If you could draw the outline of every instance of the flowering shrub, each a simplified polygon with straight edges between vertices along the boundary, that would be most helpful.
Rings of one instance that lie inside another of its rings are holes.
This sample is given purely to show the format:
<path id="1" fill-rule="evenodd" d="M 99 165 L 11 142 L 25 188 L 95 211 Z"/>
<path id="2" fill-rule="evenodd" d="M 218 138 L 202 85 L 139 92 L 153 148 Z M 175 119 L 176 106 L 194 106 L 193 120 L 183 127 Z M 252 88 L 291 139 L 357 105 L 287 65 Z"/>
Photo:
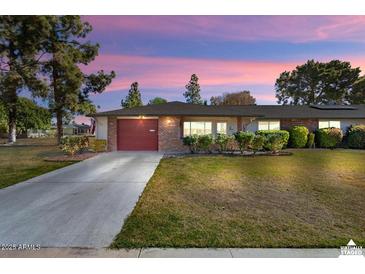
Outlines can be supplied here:
<path id="1" fill-rule="evenodd" d="M 61 143 L 60 146 L 61 150 L 68 154 L 72 156 L 84 149 L 88 148 L 89 144 L 88 138 L 85 136 L 66 136 L 61 139 Z"/>

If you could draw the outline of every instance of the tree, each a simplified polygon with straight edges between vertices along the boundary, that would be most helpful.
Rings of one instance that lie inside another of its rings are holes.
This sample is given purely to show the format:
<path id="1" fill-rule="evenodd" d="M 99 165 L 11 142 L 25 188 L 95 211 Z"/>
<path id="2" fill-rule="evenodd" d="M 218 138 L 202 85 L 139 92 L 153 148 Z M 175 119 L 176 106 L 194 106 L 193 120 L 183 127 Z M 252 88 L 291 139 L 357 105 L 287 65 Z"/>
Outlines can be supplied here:
<path id="1" fill-rule="evenodd" d="M 45 52 L 44 49 L 44 41 L 48 36 L 50 27 L 49 20 L 50 16 L 0 16 L 0 98 L 7 112 L 8 124 L 8 142 L 12 143 L 16 142 L 16 129 L 18 94 L 25 89 L 29 90 L 33 96 L 40 96 L 44 97 L 47 95 L 45 82 L 39 76 L 39 68 L 40 60 Z"/>
<path id="2" fill-rule="evenodd" d="M 63 118 L 74 113 L 90 114 L 97 110 L 89 98 L 90 93 L 102 93 L 116 75 L 113 71 L 108 75 L 101 70 L 94 74 L 87 75 L 82 72 L 80 65 L 88 65 L 98 54 L 99 45 L 89 42 L 85 42 L 86 37 L 92 30 L 92 26 L 87 22 L 82 22 L 79 16 L 52 16 L 51 25 L 51 29 L 48 41 L 47 48 L 50 58 L 44 62 L 43 71 L 49 78 L 50 86 L 49 105 L 52 112 L 56 117 L 58 144 L 63 136 Z"/>
<path id="3" fill-rule="evenodd" d="M 186 90 L 183 95 L 186 99 L 187 104 L 188 103 L 195 104 L 202 104 L 203 102 L 200 93 L 200 86 L 198 82 L 199 79 L 197 75 L 195 74 L 194 73 L 191 77 L 191 79 L 187 85 L 185 86 Z"/>
<path id="4" fill-rule="evenodd" d="M 124 100 L 121 100 L 121 105 L 123 108 L 127 108 L 138 107 L 143 105 L 141 98 L 141 94 L 139 90 L 138 83 L 139 82 L 133 82 L 129 91 L 128 94 Z"/>
<path id="5" fill-rule="evenodd" d="M 151 99 L 148 104 L 150 105 L 154 105 L 167 103 L 167 100 L 163 98 L 159 97 L 154 97 L 156 98 Z"/>
<path id="6" fill-rule="evenodd" d="M 17 134 L 27 132 L 28 129 L 49 129 L 51 125 L 51 114 L 49 110 L 43 107 L 39 106 L 31 100 L 27 98 L 23 97 L 19 97 L 17 101 L 17 116 L 16 123 Z M 0 103 L 0 132 L 8 132 L 8 128 L 4 126 L 4 121 L 8 121 L 7 113 L 4 105 Z"/>
<path id="7" fill-rule="evenodd" d="M 362 76 L 354 83 L 352 92 L 351 93 L 349 97 L 349 101 L 350 100 L 352 104 L 365 104 L 365 76 Z"/>
<path id="8" fill-rule="evenodd" d="M 352 92 L 354 83 L 358 80 L 360 72 L 360 68 L 352 68 L 350 62 L 343 62 L 338 60 L 334 60 L 327 63 L 323 63 L 312 60 L 308 60 L 305 64 L 298 66 L 291 72 L 286 71 L 281 73 L 275 84 L 276 97 L 279 103 L 284 105 L 289 104 L 297 105 L 304 104 L 327 104 L 331 103 L 342 104 L 348 104 L 352 102 Z"/>
<path id="9" fill-rule="evenodd" d="M 4 104 L 0 101 L 0 133 L 8 133 L 8 113 Z"/>
<path id="10" fill-rule="evenodd" d="M 252 105 L 256 104 L 256 100 L 250 93 L 250 91 L 240 91 L 242 92 L 229 93 L 225 93 L 221 96 L 212 96 L 210 100 L 211 105 Z"/>

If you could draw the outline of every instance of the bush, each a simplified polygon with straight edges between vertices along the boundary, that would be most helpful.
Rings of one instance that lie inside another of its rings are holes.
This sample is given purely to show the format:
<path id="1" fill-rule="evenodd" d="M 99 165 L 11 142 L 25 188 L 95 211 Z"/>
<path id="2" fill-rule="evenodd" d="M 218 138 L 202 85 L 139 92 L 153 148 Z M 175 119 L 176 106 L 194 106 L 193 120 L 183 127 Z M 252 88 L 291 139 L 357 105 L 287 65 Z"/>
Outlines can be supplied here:
<path id="1" fill-rule="evenodd" d="M 289 132 L 285 130 L 259 130 L 255 132 L 257 135 L 261 135 L 265 137 L 266 138 L 270 135 L 277 134 L 275 135 L 280 135 L 282 139 L 283 143 L 283 147 L 286 147 L 288 145 L 289 137 Z M 264 144 L 264 148 L 267 149 L 269 149 L 265 146 Z"/>
<path id="2" fill-rule="evenodd" d="M 313 133 L 309 133 L 308 138 L 307 145 L 305 145 L 309 148 L 314 148 L 315 136 L 315 134 Z"/>
<path id="3" fill-rule="evenodd" d="M 351 148 L 365 148 L 365 125 L 358 125 L 356 126 L 351 126 L 349 130 L 348 131 L 348 137 L 347 135 L 348 141 L 348 146 Z"/>
<path id="4" fill-rule="evenodd" d="M 81 151 L 87 148 L 88 148 L 89 144 L 88 138 L 85 136 L 66 136 L 62 138 L 61 139 L 61 145 L 60 143 L 61 150 L 68 154 L 72 156 Z"/>
<path id="5" fill-rule="evenodd" d="M 107 141 L 103 139 L 95 139 L 93 142 L 93 146 L 92 146 L 94 151 L 97 152 L 105 152 L 107 149 Z"/>
<path id="6" fill-rule="evenodd" d="M 229 136 L 226 134 L 222 134 L 218 133 L 215 138 L 214 143 L 218 145 L 219 147 L 219 152 L 227 151 L 229 140 L 230 142 L 230 136 Z"/>
<path id="7" fill-rule="evenodd" d="M 290 129 L 290 133 L 289 142 L 290 146 L 294 148 L 302 148 L 306 146 L 308 139 L 308 134 L 309 132 L 307 128 L 303 126 L 295 126 Z"/>
<path id="8" fill-rule="evenodd" d="M 254 154 L 258 151 L 262 150 L 265 142 L 265 137 L 261 135 L 255 135 L 254 140 L 253 138 L 252 144 L 251 146 L 254 152 Z"/>
<path id="9" fill-rule="evenodd" d="M 244 150 L 248 150 L 250 147 L 255 136 L 253 132 L 247 132 L 239 131 L 234 134 L 235 139 L 237 142 L 241 152 L 242 154 Z"/>
<path id="10" fill-rule="evenodd" d="M 234 136 L 228 136 L 229 141 L 228 139 L 227 150 L 228 152 L 232 153 L 237 150 L 239 150 L 239 148 Z"/>
<path id="11" fill-rule="evenodd" d="M 279 152 L 283 148 L 284 144 L 284 140 L 280 134 L 270 134 L 272 135 L 267 135 L 265 139 L 265 147 L 269 150 L 273 152 L 275 154 Z"/>
<path id="12" fill-rule="evenodd" d="M 210 147 L 213 143 L 213 139 L 211 135 L 200 135 L 198 138 L 198 150 L 202 151 L 211 152 L 210 149 Z"/>
<path id="13" fill-rule="evenodd" d="M 317 146 L 324 148 L 335 148 L 342 142 L 343 134 L 340 128 L 324 128 L 322 129 L 318 129 L 316 133 L 316 140 Z"/>
<path id="14" fill-rule="evenodd" d="M 193 135 L 189 136 L 185 136 L 183 139 L 183 144 L 189 146 L 189 148 L 191 152 L 191 153 L 195 153 L 197 151 L 198 141 L 198 135 Z"/>

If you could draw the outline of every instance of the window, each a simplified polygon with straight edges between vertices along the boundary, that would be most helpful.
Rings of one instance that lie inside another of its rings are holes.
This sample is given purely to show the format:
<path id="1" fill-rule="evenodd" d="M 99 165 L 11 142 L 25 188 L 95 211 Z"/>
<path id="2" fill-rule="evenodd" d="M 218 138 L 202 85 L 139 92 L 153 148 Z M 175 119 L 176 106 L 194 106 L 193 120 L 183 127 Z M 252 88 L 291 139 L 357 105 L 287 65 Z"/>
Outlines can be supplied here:
<path id="1" fill-rule="evenodd" d="M 225 122 L 218 122 L 217 125 L 217 133 L 224 134 L 228 133 L 227 132 L 227 123 Z"/>
<path id="2" fill-rule="evenodd" d="M 324 120 L 320 120 L 319 123 L 319 129 L 324 128 L 332 128 L 330 127 L 336 128 L 340 128 L 341 126 L 341 125 L 340 121 L 336 121 Z"/>
<path id="3" fill-rule="evenodd" d="M 259 121 L 258 124 L 258 130 L 280 130 L 280 121 Z"/>
<path id="4" fill-rule="evenodd" d="M 198 135 L 211 134 L 212 132 L 212 123 L 210 122 L 184 122 L 183 135 L 186 136 L 197 134 Z"/>

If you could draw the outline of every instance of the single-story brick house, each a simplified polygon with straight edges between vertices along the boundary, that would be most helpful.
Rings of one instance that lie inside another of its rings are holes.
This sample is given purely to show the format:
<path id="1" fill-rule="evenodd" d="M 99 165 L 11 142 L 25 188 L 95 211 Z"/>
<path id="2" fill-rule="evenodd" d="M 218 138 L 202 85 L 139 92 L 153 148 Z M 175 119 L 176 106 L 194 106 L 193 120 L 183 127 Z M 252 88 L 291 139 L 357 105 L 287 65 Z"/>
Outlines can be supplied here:
<path id="1" fill-rule="evenodd" d="M 182 137 L 191 134 L 212 134 L 221 133 L 232 134 L 241 130 L 252 131 L 274 129 L 289 129 L 293 126 L 298 125 L 306 126 L 311 132 L 319 128 L 334 127 L 340 128 L 345 132 L 350 125 L 365 124 L 365 105 L 353 105 L 349 106 L 331 105 L 282 106 L 278 105 L 218 106 L 195 105 L 175 101 L 158 105 L 150 105 L 126 109 L 121 109 L 97 113 L 93 115 L 96 121 L 96 139 L 107 139 L 108 151 L 125 150 L 152 150 L 166 152 L 186 151 L 182 141 Z"/>

